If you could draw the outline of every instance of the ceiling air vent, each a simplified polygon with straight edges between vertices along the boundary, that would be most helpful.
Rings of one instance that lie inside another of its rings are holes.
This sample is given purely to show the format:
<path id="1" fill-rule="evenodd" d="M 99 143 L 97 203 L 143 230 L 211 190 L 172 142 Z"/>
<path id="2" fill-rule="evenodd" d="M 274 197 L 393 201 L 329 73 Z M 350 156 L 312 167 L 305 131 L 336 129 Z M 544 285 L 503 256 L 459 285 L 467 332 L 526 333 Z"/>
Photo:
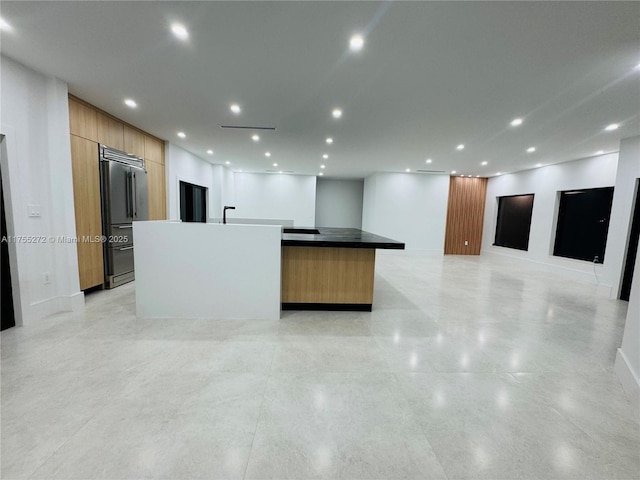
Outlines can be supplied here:
<path id="1" fill-rule="evenodd" d="M 445 171 L 433 170 L 431 170 L 417 169 L 416 172 L 423 173 L 432 173 L 434 174 L 445 173 Z"/>
<path id="2" fill-rule="evenodd" d="M 265 170 L 265 172 L 270 173 L 294 173 L 294 171 L 286 170 Z"/>
<path id="3" fill-rule="evenodd" d="M 240 126 L 224 125 L 219 126 L 222 128 L 229 129 L 237 129 L 258 130 L 262 130 L 275 131 L 276 127 L 253 126 Z"/>

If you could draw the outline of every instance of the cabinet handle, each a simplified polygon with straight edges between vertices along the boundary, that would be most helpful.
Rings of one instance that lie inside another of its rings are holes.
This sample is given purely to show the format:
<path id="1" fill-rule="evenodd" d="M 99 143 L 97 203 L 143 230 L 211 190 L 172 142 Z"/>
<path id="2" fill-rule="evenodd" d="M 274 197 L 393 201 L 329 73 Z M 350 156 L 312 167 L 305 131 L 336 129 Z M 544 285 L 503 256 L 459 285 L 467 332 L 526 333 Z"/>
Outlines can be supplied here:
<path id="1" fill-rule="evenodd" d="M 134 248 L 133 246 L 127 246 L 129 247 L 125 247 L 118 249 L 121 251 L 130 250 Z"/>
<path id="2" fill-rule="evenodd" d="M 130 229 L 133 227 L 130 225 L 126 226 L 118 226 L 115 228 L 122 229 Z"/>

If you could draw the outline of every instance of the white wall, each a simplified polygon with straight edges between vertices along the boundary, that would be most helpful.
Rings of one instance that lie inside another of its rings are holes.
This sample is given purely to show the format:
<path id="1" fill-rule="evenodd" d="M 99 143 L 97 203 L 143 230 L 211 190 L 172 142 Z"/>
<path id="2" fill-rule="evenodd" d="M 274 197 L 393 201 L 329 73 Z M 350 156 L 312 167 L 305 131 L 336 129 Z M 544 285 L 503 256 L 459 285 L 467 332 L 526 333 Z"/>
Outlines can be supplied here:
<path id="1" fill-rule="evenodd" d="M 2 159 L 3 183 L 8 189 L 4 195 L 9 197 L 6 207 L 12 235 L 43 237 L 47 242 L 34 244 L 20 243 L 10 246 L 10 254 L 14 256 L 15 267 L 11 275 L 17 275 L 18 290 L 13 293 L 21 298 L 18 310 L 24 323 L 38 319 L 59 311 L 83 308 L 83 296 L 79 288 L 76 244 L 70 243 L 54 243 L 49 237 L 75 237 L 75 222 L 70 145 L 67 85 L 58 79 L 40 74 L 2 55 L 0 68 L 2 75 L 0 98 L 0 133 L 5 136 Z M 29 205 L 35 205 L 40 211 L 40 217 L 28 217 Z M 44 277 L 46 271 L 51 281 L 46 283 Z"/>
<path id="2" fill-rule="evenodd" d="M 207 217 L 216 218 L 221 216 L 223 205 L 233 205 L 234 189 L 233 171 L 221 165 L 215 165 L 202 159 L 174 144 L 167 142 L 164 150 L 168 152 L 166 160 L 166 170 L 168 213 L 168 220 L 180 220 L 180 207 L 179 182 L 183 181 L 207 188 Z"/>
<path id="3" fill-rule="evenodd" d="M 637 180 L 640 176 L 640 136 L 621 140 L 618 164 L 607 245 L 605 265 L 603 275 L 612 286 L 611 293 L 612 298 L 618 298 L 621 286 L 621 282 L 624 271 L 630 229 L 631 225 Z"/>
<path id="4" fill-rule="evenodd" d="M 235 204 L 237 208 L 231 215 L 240 218 L 263 219 L 288 219 L 293 220 L 295 226 L 315 226 L 315 210 L 316 176 L 277 174 L 235 173 Z"/>
<path id="5" fill-rule="evenodd" d="M 502 176 L 490 178 L 488 182 L 483 233 L 482 253 L 501 254 L 525 259 L 543 264 L 552 269 L 559 269 L 583 280 L 595 283 L 594 263 L 552 256 L 559 198 L 559 191 L 575 189 L 607 187 L 614 186 L 616 173 L 618 154 L 608 154 Z M 497 211 L 497 197 L 510 195 L 535 193 L 532 217 L 528 252 L 502 247 L 494 246 Z M 611 279 L 605 277 L 603 265 L 595 265 L 599 283 L 607 287 L 611 287 Z M 608 244 L 605 253 L 604 266 L 611 262 L 611 251 Z M 616 233 L 610 231 L 609 238 Z"/>
<path id="6" fill-rule="evenodd" d="M 364 180 L 338 180 L 318 178 L 316 188 L 316 196 L 315 225 L 319 227 L 334 227 L 353 228 L 362 229 L 363 192 L 364 186 Z"/>
<path id="7" fill-rule="evenodd" d="M 407 249 L 419 249 L 442 254 L 444 250 L 444 241 L 449 185 L 449 176 L 395 173 L 377 173 L 366 178 L 364 184 L 363 215 L 363 230 L 400 241 L 405 242 Z"/>
<path id="8" fill-rule="evenodd" d="M 640 255 L 637 255 L 635 265 L 633 279 L 622 344 L 617 352 L 615 364 L 615 370 L 628 395 L 638 409 L 640 406 Z"/>

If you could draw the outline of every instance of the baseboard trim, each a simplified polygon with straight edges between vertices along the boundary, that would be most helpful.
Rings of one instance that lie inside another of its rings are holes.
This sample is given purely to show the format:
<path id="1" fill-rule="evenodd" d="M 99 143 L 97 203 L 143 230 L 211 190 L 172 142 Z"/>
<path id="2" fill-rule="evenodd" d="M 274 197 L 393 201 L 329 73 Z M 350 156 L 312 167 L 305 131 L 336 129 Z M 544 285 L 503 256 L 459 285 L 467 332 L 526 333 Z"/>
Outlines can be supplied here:
<path id="1" fill-rule="evenodd" d="M 617 350 L 614 370 L 623 387 L 627 396 L 636 409 L 640 408 L 640 379 L 638 375 L 633 369 L 623 351 L 619 347 Z"/>
<path id="2" fill-rule="evenodd" d="M 337 303 L 296 303 L 289 302 L 285 303 L 282 303 L 282 310 L 318 311 L 355 311 L 372 312 L 372 304 Z"/>
<path id="3" fill-rule="evenodd" d="M 612 286 L 604 283 L 596 283 L 596 279 L 593 272 L 572 268 L 569 266 L 546 262 L 504 252 L 498 251 L 491 249 L 481 249 L 481 255 L 494 255 L 499 257 L 512 259 L 521 261 L 536 265 L 549 272 L 561 273 L 589 284 L 596 285 L 598 289 L 599 294 L 610 297 Z"/>
<path id="4" fill-rule="evenodd" d="M 23 317 L 23 324 L 34 321 L 37 321 L 51 315 L 62 312 L 75 312 L 84 310 L 84 293 L 80 291 L 71 295 L 53 297 L 30 304 L 27 314 Z"/>

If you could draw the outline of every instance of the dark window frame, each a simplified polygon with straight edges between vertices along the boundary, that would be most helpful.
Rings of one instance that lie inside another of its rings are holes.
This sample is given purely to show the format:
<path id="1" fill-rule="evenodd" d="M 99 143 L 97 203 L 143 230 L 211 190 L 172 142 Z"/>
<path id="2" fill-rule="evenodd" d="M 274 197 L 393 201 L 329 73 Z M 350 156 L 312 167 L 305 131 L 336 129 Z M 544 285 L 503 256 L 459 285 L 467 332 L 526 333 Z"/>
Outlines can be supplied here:
<path id="1" fill-rule="evenodd" d="M 574 189 L 558 192 L 558 216 L 556 220 L 556 227 L 553 248 L 553 256 L 563 258 L 603 264 L 605 255 L 614 191 L 614 186 L 605 187 Z M 590 199 L 590 208 L 586 208 L 579 218 L 575 216 L 575 210 L 577 206 L 576 199 L 581 199 L 585 206 Z M 598 192 L 603 203 L 597 206 L 603 210 L 597 211 L 593 203 Z M 589 194 L 591 197 L 577 197 L 581 194 Z M 583 235 L 577 238 L 578 233 Z M 598 212 L 602 215 L 594 215 Z"/>
<path id="2" fill-rule="evenodd" d="M 207 209 L 208 187 L 203 186 L 180 180 L 179 183 L 180 209 L 180 217 L 182 222 L 190 222 L 207 223 Z M 199 200 L 202 200 L 201 205 Z"/>
<path id="3" fill-rule="evenodd" d="M 496 220 L 496 227 L 493 245 L 505 248 L 510 248 L 523 251 L 528 251 L 529 240 L 530 236 L 532 215 L 535 198 L 535 193 L 529 193 L 525 194 L 507 195 L 497 197 L 498 205 Z M 522 199 L 526 200 L 524 205 L 519 205 L 515 202 L 509 202 L 513 199 Z M 518 218 L 513 218 L 516 213 Z M 512 227 L 510 232 L 508 227 Z"/>

